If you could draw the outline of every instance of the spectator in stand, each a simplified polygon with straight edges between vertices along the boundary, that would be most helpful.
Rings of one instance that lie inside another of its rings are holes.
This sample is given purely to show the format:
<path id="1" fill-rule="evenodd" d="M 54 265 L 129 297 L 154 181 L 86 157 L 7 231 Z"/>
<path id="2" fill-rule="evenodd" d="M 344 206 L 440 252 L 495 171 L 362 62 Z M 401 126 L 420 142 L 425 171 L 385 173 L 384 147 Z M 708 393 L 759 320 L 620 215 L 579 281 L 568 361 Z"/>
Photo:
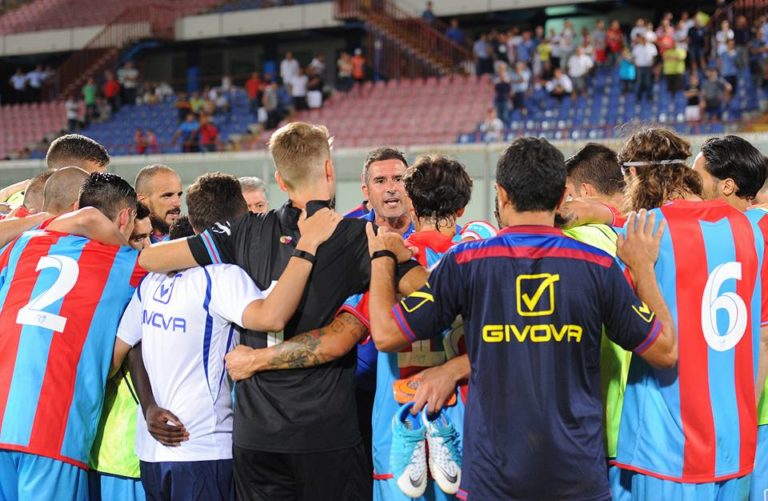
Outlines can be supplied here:
<path id="1" fill-rule="evenodd" d="M 320 74 L 316 72 L 314 68 L 310 66 L 308 69 L 307 96 L 307 103 L 308 107 L 314 109 L 322 107 L 323 99 L 324 80 Z"/>
<path id="2" fill-rule="evenodd" d="M 571 56 L 575 51 L 575 39 L 576 35 L 574 31 L 572 22 L 567 19 L 564 22 L 563 29 L 560 35 L 560 67 L 565 70 Z"/>
<path id="3" fill-rule="evenodd" d="M 596 21 L 595 29 L 594 29 L 591 34 L 592 45 L 594 50 L 594 60 L 597 65 L 605 64 L 607 60 L 607 34 L 605 28 L 605 22 L 601 19 Z"/>
<path id="4" fill-rule="evenodd" d="M 548 38 L 551 46 L 551 53 L 550 57 L 551 63 L 553 68 L 561 66 L 561 58 L 562 54 L 561 41 L 561 37 L 554 29 L 550 29 L 549 36 Z"/>
<path id="5" fill-rule="evenodd" d="M 492 74 L 494 70 L 493 67 L 493 61 L 489 54 L 488 48 L 489 46 L 486 34 L 479 34 L 473 45 L 473 53 L 476 60 L 476 75 L 480 76 L 484 74 Z"/>
<path id="6" fill-rule="evenodd" d="M 752 38 L 752 32 L 748 24 L 746 16 L 742 15 L 737 17 L 734 30 L 734 38 L 736 49 L 738 56 L 738 66 L 741 68 L 747 68 L 749 61 L 749 45 Z"/>
<path id="7" fill-rule="evenodd" d="M 245 84 L 245 88 L 249 101 L 249 109 L 252 115 L 256 118 L 258 109 L 261 105 L 260 100 L 262 92 L 261 89 L 261 80 L 258 72 L 254 71 L 246 82 Z"/>
<path id="8" fill-rule="evenodd" d="M 523 116 L 527 116 L 527 110 L 525 106 L 525 98 L 530 86 L 531 76 L 531 71 L 525 62 L 519 61 L 515 66 L 515 70 L 512 75 L 511 81 L 512 87 L 512 101 L 514 110 L 519 110 Z"/>
<path id="9" fill-rule="evenodd" d="M 594 65 L 595 59 L 595 52 L 594 47 L 592 43 L 591 35 L 588 30 L 586 26 L 582 29 L 582 41 L 579 46 L 584 54 L 590 58 Z"/>
<path id="10" fill-rule="evenodd" d="M 298 74 L 291 82 L 291 95 L 293 103 L 293 108 L 297 111 L 302 111 L 307 109 L 307 92 L 308 78 L 303 69 L 300 68 Z"/>
<path id="11" fill-rule="evenodd" d="M 266 86 L 264 90 L 262 104 L 267 114 L 267 120 L 265 126 L 268 131 L 276 128 L 282 118 L 280 112 L 279 103 L 278 88 L 277 83 L 272 80 L 270 76 L 266 80 Z"/>
<path id="12" fill-rule="evenodd" d="M 539 76 L 543 74 L 545 68 L 551 68 L 551 60 L 552 46 L 548 38 L 543 38 L 538 42 L 536 49 L 536 55 L 534 61 L 534 75 Z"/>
<path id="13" fill-rule="evenodd" d="M 191 103 L 188 99 L 186 93 L 180 92 L 176 100 L 174 105 L 177 111 L 177 122 L 181 123 L 185 120 L 188 113 L 192 111 Z"/>
<path id="14" fill-rule="evenodd" d="M 653 67 L 655 59 L 658 53 L 655 45 L 648 42 L 646 35 L 638 35 L 636 39 L 636 43 L 632 50 L 633 62 L 636 68 L 636 98 L 638 103 L 642 102 L 643 97 L 647 95 L 648 100 L 653 100 L 652 90 L 653 82 Z"/>
<path id="15" fill-rule="evenodd" d="M 654 27 L 653 23 L 649 22 L 647 22 L 646 26 L 645 37 L 647 41 L 651 44 L 655 44 L 658 38 L 655 31 L 654 32 Z"/>
<path id="16" fill-rule="evenodd" d="M 728 20 L 723 20 L 720 25 L 720 29 L 718 31 L 715 36 L 716 46 L 716 56 L 721 57 L 723 53 L 727 52 L 728 46 L 728 41 L 733 40 L 735 36 L 734 31 L 730 28 L 730 24 Z"/>
<path id="17" fill-rule="evenodd" d="M 354 50 L 354 55 L 351 59 L 352 69 L 352 77 L 354 81 L 360 84 L 365 80 L 366 68 L 366 60 L 362 53 L 362 49 L 358 48 Z"/>
<path id="18" fill-rule="evenodd" d="M 685 116 L 686 121 L 691 122 L 698 122 L 701 118 L 701 107 L 702 103 L 701 98 L 701 94 L 702 90 L 699 81 L 698 72 L 692 72 L 689 77 L 688 87 L 685 92 L 686 101 Z"/>
<path id="19" fill-rule="evenodd" d="M 458 45 L 464 47 L 464 35 L 462 30 L 460 29 L 458 19 L 454 18 L 450 20 L 450 26 L 446 31 L 444 35 Z"/>
<path id="20" fill-rule="evenodd" d="M 192 94 L 189 100 L 189 108 L 193 113 L 197 114 L 203 111 L 206 103 L 205 99 L 199 92 L 195 91 Z M 206 86 L 205 93 L 207 95 L 210 89 Z M 186 118 L 186 113 L 184 113 L 184 118 Z"/>
<path id="21" fill-rule="evenodd" d="M 109 105 L 111 113 L 115 113 L 119 108 L 120 85 L 111 71 L 105 71 L 105 82 L 103 86 L 103 94 Z"/>
<path id="22" fill-rule="evenodd" d="M 171 141 L 174 145 L 180 137 L 182 141 L 181 151 L 185 153 L 199 151 L 199 131 L 200 125 L 196 118 L 195 114 L 190 112 L 186 115 L 186 120 L 180 124 L 177 130 L 172 137 Z"/>
<path id="23" fill-rule="evenodd" d="M 533 39 L 532 32 L 529 30 L 525 30 L 522 34 L 522 39 L 517 47 L 516 61 L 524 63 L 530 68 L 532 68 L 533 60 L 536 49 L 536 44 Z"/>
<path id="24" fill-rule="evenodd" d="M 31 71 L 26 74 L 26 78 L 29 88 L 29 98 L 31 102 L 38 102 L 42 101 L 42 87 L 46 78 L 46 74 L 41 65 L 37 65 L 34 70 Z"/>
<path id="25" fill-rule="evenodd" d="M 523 40 L 519 30 L 517 27 L 512 27 L 506 34 L 502 33 L 499 36 L 499 45 L 502 46 L 497 49 L 501 51 L 502 47 L 506 47 L 506 52 L 497 54 L 497 59 L 507 61 L 512 67 L 518 59 L 518 49 Z"/>
<path id="26" fill-rule="evenodd" d="M 200 119 L 199 134 L 200 147 L 202 152 L 215 152 L 218 150 L 219 140 L 219 131 L 215 124 L 207 115 L 201 115 Z"/>
<path id="27" fill-rule="evenodd" d="M 507 64 L 500 60 L 496 65 L 496 74 L 494 78 L 494 104 L 497 116 L 504 124 L 508 123 L 509 107 L 511 92 L 511 79 L 508 70 Z"/>
<path id="28" fill-rule="evenodd" d="M 485 119 L 481 124 L 479 129 L 482 135 L 482 140 L 485 142 L 501 142 L 504 138 L 505 123 L 498 117 L 494 108 L 489 108 Z"/>
<path id="29" fill-rule="evenodd" d="M 688 48 L 690 56 L 690 61 L 692 70 L 704 69 L 707 66 L 706 61 L 706 46 L 707 32 L 706 28 L 702 26 L 700 18 L 697 15 L 694 20 L 694 25 L 688 30 Z"/>
<path id="30" fill-rule="evenodd" d="M 163 102 L 173 97 L 174 92 L 171 86 L 166 82 L 158 82 L 155 87 L 155 94 L 159 102 Z"/>
<path id="31" fill-rule="evenodd" d="M 686 51 L 676 45 L 673 40 L 671 47 L 666 50 L 663 55 L 663 72 L 667 85 L 667 89 L 672 95 L 683 90 L 685 75 L 685 63 L 687 56 Z"/>
<path id="32" fill-rule="evenodd" d="M 688 52 L 688 29 L 686 21 L 680 19 L 677 24 L 673 36 L 675 43 L 676 47 L 681 48 L 687 52 Z"/>
<path id="33" fill-rule="evenodd" d="M 154 154 L 160 153 L 160 150 L 156 134 L 151 128 L 147 128 L 145 136 L 145 142 L 147 146 L 147 153 L 156 153 Z"/>
<path id="34" fill-rule="evenodd" d="M 308 67 L 312 69 L 316 75 L 318 75 L 321 79 L 325 79 L 325 75 L 326 67 L 325 58 L 323 54 L 318 53 L 311 61 Z"/>
<path id="35" fill-rule="evenodd" d="M 702 103 L 704 110 L 704 117 L 709 120 L 719 121 L 722 119 L 723 105 L 726 99 L 727 94 L 732 90 L 729 83 L 720 77 L 716 68 L 709 68 L 707 71 L 707 78 L 702 85 Z"/>
<path id="36" fill-rule="evenodd" d="M 297 60 L 293 58 L 292 52 L 288 51 L 280 64 L 280 77 L 284 85 L 289 85 L 299 73 L 300 66 Z"/>
<path id="37" fill-rule="evenodd" d="M 118 70 L 118 80 L 123 92 L 123 103 L 127 105 L 135 105 L 136 103 L 137 89 L 139 81 L 139 71 L 135 67 L 133 61 L 127 61 L 121 69 Z"/>
<path id="38" fill-rule="evenodd" d="M 218 89 L 215 94 L 214 106 L 214 115 L 219 117 L 223 117 L 225 123 L 230 123 L 231 119 L 231 106 L 229 101 L 229 97 L 230 93 L 222 89 Z"/>
<path id="39" fill-rule="evenodd" d="M 134 134 L 134 147 L 136 154 L 141 155 L 145 154 L 147 150 L 147 146 L 146 137 L 142 129 L 137 127 Z"/>
<path id="40" fill-rule="evenodd" d="M 632 29 L 630 33 L 630 40 L 634 42 L 641 36 L 645 38 L 648 28 L 645 18 L 638 18 L 635 23 L 635 25 Z"/>
<path id="41" fill-rule="evenodd" d="M 249 212 L 254 213 L 265 213 L 269 211 L 269 203 L 267 198 L 266 187 L 265 183 L 259 177 L 242 177 L 237 180 L 239 180 L 244 200 L 245 199 Z"/>
<path id="42" fill-rule="evenodd" d="M 426 6 L 424 10 L 421 15 L 422 19 L 426 21 L 427 23 L 431 24 L 435 21 L 436 17 L 433 11 L 433 1 L 427 1 Z"/>
<path id="43" fill-rule="evenodd" d="M 17 68 L 16 72 L 9 80 L 13 90 L 13 102 L 19 104 L 27 102 L 27 92 L 26 94 L 27 81 L 26 77 L 21 68 Z"/>
<path id="44" fill-rule="evenodd" d="M 65 103 L 65 107 L 67 120 L 67 130 L 69 134 L 77 131 L 81 128 L 80 111 L 80 104 L 77 99 L 75 94 L 70 95 Z"/>
<path id="45" fill-rule="evenodd" d="M 762 27 L 757 29 L 756 36 L 751 39 L 749 48 L 750 54 L 749 66 L 753 89 L 758 89 L 763 87 L 765 71 L 766 71 L 766 62 L 768 54 L 768 43 L 764 40 Z"/>
<path id="46" fill-rule="evenodd" d="M 621 29 L 619 21 L 614 19 L 611 23 L 610 27 L 606 34 L 606 47 L 608 54 L 608 64 L 613 67 L 621 58 L 624 51 L 624 35 Z"/>
<path id="47" fill-rule="evenodd" d="M 663 58 L 665 52 L 674 46 L 675 41 L 674 38 L 674 30 L 670 25 L 668 20 L 665 20 L 656 33 L 657 35 L 656 44 L 659 55 Z"/>
<path id="48" fill-rule="evenodd" d="M 353 85 L 353 80 L 352 75 L 353 67 L 350 55 L 343 51 L 337 61 L 337 88 L 344 92 L 349 92 Z"/>
<path id="49" fill-rule="evenodd" d="M 587 75 L 594 65 L 592 59 L 584 53 L 583 47 L 577 47 L 576 51 L 570 58 L 568 62 L 568 74 L 572 82 L 574 94 L 574 98 L 577 95 L 585 95 L 587 91 Z"/>
<path id="50" fill-rule="evenodd" d="M 736 49 L 735 40 L 733 39 L 728 40 L 726 50 L 720 56 L 720 72 L 722 76 L 730 85 L 733 93 L 735 93 L 738 87 L 739 75 L 739 56 Z"/>
<path id="51" fill-rule="evenodd" d="M 87 125 L 97 117 L 97 90 L 95 82 L 93 78 L 89 78 L 86 83 L 82 88 L 83 101 L 85 105 L 85 121 Z"/>
<path id="52" fill-rule="evenodd" d="M 142 87 L 143 87 L 143 91 L 140 97 L 140 103 L 147 105 L 152 105 L 157 104 L 160 100 L 155 89 L 155 87 L 152 82 L 145 82 Z"/>
<path id="53" fill-rule="evenodd" d="M 625 47 L 619 65 L 619 73 L 618 73 L 620 81 L 622 95 L 626 94 L 636 86 L 636 68 L 633 62 L 631 53 L 629 49 Z"/>
<path id="54" fill-rule="evenodd" d="M 552 79 L 546 82 L 545 88 L 550 94 L 553 97 L 560 100 L 569 95 L 573 92 L 573 85 L 569 77 L 558 67 L 554 67 L 554 74 Z"/>

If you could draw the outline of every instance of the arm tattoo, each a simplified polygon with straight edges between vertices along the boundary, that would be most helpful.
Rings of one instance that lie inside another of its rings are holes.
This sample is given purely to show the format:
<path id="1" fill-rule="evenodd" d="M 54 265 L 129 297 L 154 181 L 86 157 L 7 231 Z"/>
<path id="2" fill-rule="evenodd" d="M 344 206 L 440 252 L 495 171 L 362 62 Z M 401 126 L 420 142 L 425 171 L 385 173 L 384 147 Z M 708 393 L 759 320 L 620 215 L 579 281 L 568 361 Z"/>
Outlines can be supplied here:
<path id="1" fill-rule="evenodd" d="M 365 330 L 361 323 L 350 314 L 341 314 L 328 326 L 310 331 L 288 339 L 272 348 L 274 354 L 267 363 L 267 370 L 304 368 L 317 366 L 331 361 L 347 353 L 360 339 Z M 341 344 L 345 350 L 339 355 L 333 355 L 340 350 L 333 348 Z"/>

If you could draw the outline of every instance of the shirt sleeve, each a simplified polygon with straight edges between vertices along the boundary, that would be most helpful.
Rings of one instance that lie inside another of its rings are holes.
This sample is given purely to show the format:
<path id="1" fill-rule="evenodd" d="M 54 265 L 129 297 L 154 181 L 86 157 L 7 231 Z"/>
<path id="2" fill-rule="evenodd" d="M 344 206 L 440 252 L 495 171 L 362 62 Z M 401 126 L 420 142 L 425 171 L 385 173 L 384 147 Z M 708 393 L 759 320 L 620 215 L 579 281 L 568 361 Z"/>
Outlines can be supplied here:
<path id="1" fill-rule="evenodd" d="M 368 329 L 370 329 L 369 291 L 362 294 L 357 294 L 350 296 L 340 308 L 338 313 L 346 312 L 352 315 L 356 318 Z"/>
<path id="2" fill-rule="evenodd" d="M 242 326 L 242 317 L 247 306 L 253 301 L 266 298 L 264 294 L 243 269 L 233 265 L 229 266 L 211 268 L 205 270 L 212 284 L 212 295 L 209 309 L 215 314 L 227 321 Z"/>
<path id="3" fill-rule="evenodd" d="M 399 328 L 406 339 L 411 342 L 427 339 L 449 327 L 457 315 L 462 312 L 461 289 L 464 285 L 461 281 L 460 271 L 454 257 L 453 253 L 447 253 L 441 260 L 431 273 L 428 282 L 419 290 L 412 293 L 393 307 L 392 313 Z"/>
<path id="4" fill-rule="evenodd" d="M 617 264 L 613 261 L 605 279 L 606 289 L 603 295 L 603 322 L 606 328 L 606 334 L 611 340 L 626 350 L 641 354 L 653 344 L 661 332 L 661 325 L 658 321 L 654 312 L 643 302 L 636 295 L 625 278 Z"/>
<path id="5" fill-rule="evenodd" d="M 140 342 L 142 338 L 142 319 L 143 311 L 141 295 L 144 283 L 143 281 L 135 291 L 129 303 L 124 312 L 119 325 L 117 333 L 117 337 L 133 347 Z"/>
<path id="6" fill-rule="evenodd" d="M 245 221 L 247 221 L 248 215 L 232 222 L 221 223 L 217 223 L 211 228 L 195 236 L 187 238 L 187 241 L 194 258 L 200 266 L 206 266 L 210 264 L 235 264 L 236 248 L 236 241 L 238 232 L 243 231 Z"/>

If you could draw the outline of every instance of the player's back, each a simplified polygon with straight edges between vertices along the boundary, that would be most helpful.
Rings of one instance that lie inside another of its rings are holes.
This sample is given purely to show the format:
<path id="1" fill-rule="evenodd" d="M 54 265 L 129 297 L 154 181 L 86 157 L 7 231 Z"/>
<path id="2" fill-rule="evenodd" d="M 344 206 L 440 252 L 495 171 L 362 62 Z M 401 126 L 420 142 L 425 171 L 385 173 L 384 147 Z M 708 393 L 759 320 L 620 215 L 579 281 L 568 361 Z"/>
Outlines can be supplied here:
<path id="1" fill-rule="evenodd" d="M 654 369 L 638 357 L 633 357 L 629 375 L 619 436 L 617 462 L 619 466 L 670 480 L 695 483 L 714 482 L 748 474 L 753 469 L 756 435 L 755 385 L 761 322 L 765 321 L 761 309 L 763 284 L 760 276 L 765 242 L 754 220 L 723 202 L 699 202 L 677 201 L 655 210 L 658 220 L 666 220 L 668 228 L 663 237 L 656 272 L 662 293 L 676 322 L 679 358 L 676 368 L 664 370 Z"/>
<path id="2" fill-rule="evenodd" d="M 109 246 L 77 236 L 38 230 L 25 233 L 5 249 L 0 259 L 0 345 L 0 416 L 2 420 L 0 447 L 18 450 L 66 461 L 85 467 L 99 420 L 106 378 L 110 364 L 115 335 L 121 314 L 142 274 L 137 267 L 138 252 L 126 247 Z"/>
<path id="3" fill-rule="evenodd" d="M 630 349 L 643 350 L 659 333 L 652 314 L 633 296 L 615 261 L 602 251 L 568 238 L 552 227 L 512 227 L 489 240 L 460 245 L 443 257 L 444 263 L 435 270 L 429 281 L 436 293 L 457 288 L 457 292 L 445 302 L 464 305 L 465 339 L 472 367 L 466 417 L 473 423 L 465 429 L 465 475 L 461 485 L 474 498 L 538 498 L 601 499 L 609 496 L 603 449 L 599 367 L 601 326 L 612 324 L 620 334 L 613 339 Z M 420 307 L 405 300 L 400 307 L 414 309 Z M 471 475 L 482 470 L 493 480 Z"/>

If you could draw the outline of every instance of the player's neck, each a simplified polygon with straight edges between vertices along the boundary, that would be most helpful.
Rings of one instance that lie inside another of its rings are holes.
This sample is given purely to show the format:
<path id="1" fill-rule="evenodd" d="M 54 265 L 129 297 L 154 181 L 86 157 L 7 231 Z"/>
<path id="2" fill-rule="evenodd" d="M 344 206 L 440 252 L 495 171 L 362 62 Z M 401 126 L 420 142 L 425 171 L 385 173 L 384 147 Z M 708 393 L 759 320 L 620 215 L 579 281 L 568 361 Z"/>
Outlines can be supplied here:
<path id="1" fill-rule="evenodd" d="M 456 222 L 454 218 L 447 219 L 423 218 L 416 218 L 414 221 L 414 228 L 416 232 L 431 231 L 437 231 L 441 234 L 447 236 L 454 236 L 456 233 Z"/>
<path id="2" fill-rule="evenodd" d="M 380 216 L 376 213 L 376 225 L 386 228 L 392 232 L 403 234 L 406 232 L 409 227 L 411 222 L 410 215 L 407 213 L 402 216 L 391 218 Z"/>
<path id="3" fill-rule="evenodd" d="M 509 210 L 504 214 L 502 214 L 502 219 L 505 227 L 516 226 L 547 226 L 554 227 L 555 216 L 554 212 L 544 211 L 518 212 L 513 210 Z"/>
<path id="4" fill-rule="evenodd" d="M 303 210 L 309 202 L 318 200 L 321 201 L 329 201 L 332 197 L 324 186 L 323 188 L 318 187 L 318 188 L 303 190 L 300 192 L 288 192 L 288 193 L 292 206 Z"/>

